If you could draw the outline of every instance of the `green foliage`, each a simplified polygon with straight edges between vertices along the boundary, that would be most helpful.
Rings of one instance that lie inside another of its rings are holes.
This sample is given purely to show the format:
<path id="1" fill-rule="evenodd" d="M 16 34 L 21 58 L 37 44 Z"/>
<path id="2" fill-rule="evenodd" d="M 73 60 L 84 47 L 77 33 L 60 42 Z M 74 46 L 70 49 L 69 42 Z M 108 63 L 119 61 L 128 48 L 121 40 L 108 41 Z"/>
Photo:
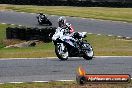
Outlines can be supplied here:
<path id="1" fill-rule="evenodd" d="M 1 43 L 0 44 L 0 49 L 5 47 L 5 45 Z"/>

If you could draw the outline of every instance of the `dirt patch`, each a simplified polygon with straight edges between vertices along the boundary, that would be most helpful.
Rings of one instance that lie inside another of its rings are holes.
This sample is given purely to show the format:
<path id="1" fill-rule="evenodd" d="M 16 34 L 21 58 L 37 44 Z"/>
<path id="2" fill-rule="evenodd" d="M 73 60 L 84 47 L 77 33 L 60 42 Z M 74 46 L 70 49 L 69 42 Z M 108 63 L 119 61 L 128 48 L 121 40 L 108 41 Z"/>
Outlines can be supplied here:
<path id="1" fill-rule="evenodd" d="M 16 44 L 12 45 L 9 45 L 4 48 L 18 48 L 29 47 L 33 47 L 37 44 L 35 43 L 39 41 L 37 40 L 31 40 L 33 41 L 28 41 Z M 13 43 L 14 43 L 14 42 L 13 41 Z M 15 43 L 16 43 L 16 42 L 15 41 Z"/>

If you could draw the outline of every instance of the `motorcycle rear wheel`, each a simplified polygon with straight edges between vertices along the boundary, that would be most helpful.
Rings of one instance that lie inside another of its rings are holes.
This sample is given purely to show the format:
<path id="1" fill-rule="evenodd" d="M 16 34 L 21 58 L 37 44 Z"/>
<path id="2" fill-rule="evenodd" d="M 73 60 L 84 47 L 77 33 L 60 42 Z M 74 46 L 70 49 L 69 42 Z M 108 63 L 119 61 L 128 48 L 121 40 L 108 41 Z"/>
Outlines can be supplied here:
<path id="1" fill-rule="evenodd" d="M 50 26 L 52 26 L 52 24 L 48 19 L 47 24 Z"/>

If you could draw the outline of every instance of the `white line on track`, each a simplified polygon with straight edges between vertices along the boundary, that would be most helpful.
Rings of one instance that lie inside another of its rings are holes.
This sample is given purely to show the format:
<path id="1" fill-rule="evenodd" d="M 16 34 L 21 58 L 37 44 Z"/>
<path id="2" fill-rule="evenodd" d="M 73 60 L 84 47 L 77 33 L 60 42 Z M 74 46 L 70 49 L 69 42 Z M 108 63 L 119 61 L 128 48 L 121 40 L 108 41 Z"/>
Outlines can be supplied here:
<path id="1" fill-rule="evenodd" d="M 33 83 L 42 83 L 55 82 L 71 82 L 76 80 L 52 80 L 50 81 L 30 81 Z M 14 84 L 16 84 L 27 83 L 29 82 L 2 82 L 4 83 L 0 83 L 1 84 L 9 83 Z"/>
<path id="2" fill-rule="evenodd" d="M 84 19 L 88 19 L 86 18 L 81 18 Z"/>
<path id="3" fill-rule="evenodd" d="M 86 33 L 89 34 L 94 34 L 92 33 Z"/>
<path id="4" fill-rule="evenodd" d="M 34 13 L 29 13 L 32 14 L 36 14 Z"/>
<path id="5" fill-rule="evenodd" d="M 90 18 L 92 19 L 89 20 L 96 20 L 94 19 Z"/>
<path id="6" fill-rule="evenodd" d="M 132 58 L 132 56 L 94 56 L 97 58 L 105 58 L 112 57 L 110 58 L 114 57 L 112 58 L 119 57 L 127 57 Z"/>
<path id="7" fill-rule="evenodd" d="M 34 59 L 43 59 L 48 57 L 42 57 L 44 58 L 1 58 L 0 60 L 24 60 L 27 59 L 25 60 Z M 51 59 L 53 58 L 52 56 Z M 58 57 L 53 57 L 56 58 Z M 49 59 L 50 58 L 48 58 L 48 59 Z"/>
<path id="8" fill-rule="evenodd" d="M 72 81 L 76 81 L 76 80 L 51 80 L 51 81 L 31 81 L 32 83 L 48 83 L 48 82 L 72 82 Z M 20 83 L 26 83 L 26 82 L 5 82 L 5 83 L 0 83 L 0 84 L 11 83 L 11 84 L 20 84 Z M 132 77 L 131 80 L 132 80 Z M 28 83 L 28 82 L 27 82 Z"/>
<path id="9" fill-rule="evenodd" d="M 118 36 L 116 37 L 121 38 L 123 36 Z"/>
<path id="10" fill-rule="evenodd" d="M 99 36 L 102 34 L 97 34 Z"/>
<path id="11" fill-rule="evenodd" d="M 52 16 L 57 16 L 55 15 L 49 15 Z"/>
<path id="12" fill-rule="evenodd" d="M 31 82 L 43 83 L 50 82 L 48 81 L 33 81 Z"/>
<path id="13" fill-rule="evenodd" d="M 14 25 L 16 24 L 12 24 L 10 25 Z"/>
<path id="14" fill-rule="evenodd" d="M 108 58 L 111 57 L 109 58 L 121 57 L 132 58 L 132 56 L 93 56 L 96 58 Z M 52 59 L 57 58 L 59 57 L 45 57 L 48 59 Z M 72 58 L 78 58 L 76 57 L 69 57 Z M 81 56 L 80 58 L 82 58 Z"/>
<path id="15" fill-rule="evenodd" d="M 25 12 L 19 12 L 22 13 L 27 13 Z"/>
<path id="16" fill-rule="evenodd" d="M 128 22 L 124 22 L 122 23 L 126 23 Z"/>
<path id="17" fill-rule="evenodd" d="M 114 36 L 112 35 L 107 35 L 110 36 Z"/>
<path id="18" fill-rule="evenodd" d="M 126 39 L 130 39 L 132 37 L 126 37 Z"/>
<path id="19" fill-rule="evenodd" d="M 5 23 L 0 23 L 3 24 L 7 24 Z"/>
<path id="20" fill-rule="evenodd" d="M 19 25 L 17 26 L 21 26 L 23 25 Z"/>
<path id="21" fill-rule="evenodd" d="M 41 58 L 4 58 L 6 59 L 2 58 L 0 60 L 21 60 L 28 59 L 26 60 L 35 59 L 42 59 L 47 58 L 45 59 L 50 59 L 59 58 L 57 57 L 45 57 Z M 132 56 L 93 56 L 96 58 L 105 58 L 112 57 L 110 58 L 114 57 L 113 58 L 117 57 L 121 57 L 132 58 Z M 78 58 L 76 57 L 69 57 L 72 58 Z M 81 57 L 80 56 L 80 58 L 81 58 Z"/>
<path id="22" fill-rule="evenodd" d="M 57 80 L 56 81 L 63 82 L 67 82 L 76 81 L 74 80 Z"/>
<path id="23" fill-rule="evenodd" d="M 23 82 L 7 82 L 10 83 L 16 83 L 14 84 L 25 83 Z"/>

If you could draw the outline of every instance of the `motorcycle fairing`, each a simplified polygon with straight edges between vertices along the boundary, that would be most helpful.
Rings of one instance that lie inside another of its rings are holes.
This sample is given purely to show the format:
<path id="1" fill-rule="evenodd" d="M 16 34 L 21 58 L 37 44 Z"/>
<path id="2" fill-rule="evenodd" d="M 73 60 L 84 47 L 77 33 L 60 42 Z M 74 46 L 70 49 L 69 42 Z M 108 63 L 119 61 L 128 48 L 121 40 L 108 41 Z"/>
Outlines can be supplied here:
<path id="1" fill-rule="evenodd" d="M 70 45 L 71 46 L 76 47 L 74 43 L 75 42 L 75 38 L 74 40 L 71 36 L 63 36 L 61 39 L 62 41 Z"/>

